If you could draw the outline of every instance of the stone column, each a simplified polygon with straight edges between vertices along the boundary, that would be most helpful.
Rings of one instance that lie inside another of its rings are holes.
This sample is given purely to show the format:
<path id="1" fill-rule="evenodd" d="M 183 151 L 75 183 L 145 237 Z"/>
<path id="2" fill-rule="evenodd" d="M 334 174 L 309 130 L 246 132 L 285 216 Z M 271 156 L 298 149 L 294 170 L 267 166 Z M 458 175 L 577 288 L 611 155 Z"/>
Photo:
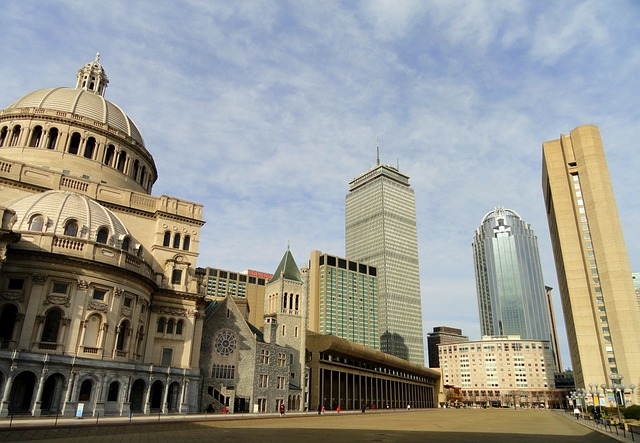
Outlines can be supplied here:
<path id="1" fill-rule="evenodd" d="M 40 378 L 38 379 L 37 386 L 36 395 L 32 407 L 31 411 L 31 415 L 36 417 L 41 415 L 41 400 L 46 374 L 48 370 L 47 367 L 46 362 L 48 359 L 48 354 L 45 354 L 45 358 L 44 367 L 42 368 Z"/>
<path id="2" fill-rule="evenodd" d="M 78 373 L 72 370 L 67 387 L 67 390 L 65 394 L 65 399 L 62 410 L 62 416 L 71 416 L 75 415 L 75 403 L 77 402 L 72 402 L 72 398 L 76 379 Z"/>

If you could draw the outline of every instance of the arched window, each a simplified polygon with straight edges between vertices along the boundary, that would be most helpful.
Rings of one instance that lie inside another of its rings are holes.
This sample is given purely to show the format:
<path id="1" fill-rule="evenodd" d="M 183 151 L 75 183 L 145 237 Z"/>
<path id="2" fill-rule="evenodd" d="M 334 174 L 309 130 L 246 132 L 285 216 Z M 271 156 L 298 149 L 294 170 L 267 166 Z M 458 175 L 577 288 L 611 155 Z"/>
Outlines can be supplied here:
<path id="1" fill-rule="evenodd" d="M 34 215 L 31 219 L 29 225 L 29 230 L 32 231 L 42 232 L 42 231 L 44 227 L 45 220 L 43 216 L 41 215 Z"/>
<path id="2" fill-rule="evenodd" d="M 127 155 L 125 151 L 120 151 L 119 155 L 118 153 L 117 169 L 122 172 L 124 172 L 124 171 L 126 160 Z"/>
<path id="3" fill-rule="evenodd" d="M 113 381 L 109 386 L 108 390 L 107 401 L 111 401 L 116 402 L 118 401 L 120 385 L 117 381 Z"/>
<path id="4" fill-rule="evenodd" d="M 168 247 L 170 246 L 171 242 L 171 233 L 170 231 L 166 231 L 164 234 L 163 241 L 163 246 Z"/>
<path id="5" fill-rule="evenodd" d="M 77 155 L 80 145 L 81 137 L 79 133 L 78 132 L 74 132 L 71 137 L 69 145 L 67 152 L 71 154 Z"/>
<path id="6" fill-rule="evenodd" d="M 104 160 L 104 164 L 110 166 L 113 160 L 115 153 L 115 149 L 114 145 L 109 144 L 105 152 Z"/>
<path id="7" fill-rule="evenodd" d="M 164 333 L 165 327 L 165 319 L 161 317 L 162 318 L 158 319 L 157 326 L 157 332 L 160 333 Z"/>
<path id="8" fill-rule="evenodd" d="M 84 156 L 86 158 L 92 159 L 93 157 L 96 144 L 96 139 L 93 137 L 89 137 L 87 140 L 85 145 Z"/>
<path id="9" fill-rule="evenodd" d="M 139 331 L 138 329 L 136 348 L 136 356 L 141 358 L 143 349 L 144 333 L 144 327 L 140 325 Z"/>
<path id="10" fill-rule="evenodd" d="M 125 351 L 127 343 L 127 338 L 129 334 L 129 322 L 125 320 L 120 325 L 118 329 L 118 334 L 116 344 L 116 349 L 119 351 Z"/>
<path id="11" fill-rule="evenodd" d="M 121 250 L 128 252 L 130 247 L 130 239 L 129 237 L 125 237 L 122 242 Z"/>
<path id="12" fill-rule="evenodd" d="M 64 229 L 64 235 L 69 236 L 77 236 L 78 232 L 78 223 L 76 220 L 72 219 L 66 222 Z"/>
<path id="13" fill-rule="evenodd" d="M 96 242 L 99 243 L 106 244 L 108 239 L 109 232 L 107 228 L 103 227 L 98 230 L 96 238 Z"/>
<path id="14" fill-rule="evenodd" d="M 141 245 L 139 245 L 137 249 L 137 255 L 138 257 L 142 257 L 144 253 L 144 247 Z"/>
<path id="15" fill-rule="evenodd" d="M 169 319 L 167 322 L 167 326 L 166 331 L 167 334 L 173 334 L 174 326 L 174 321 L 173 319 Z"/>
<path id="16" fill-rule="evenodd" d="M 46 315 L 42 332 L 41 341 L 49 343 L 56 343 L 61 323 L 62 317 L 62 313 L 57 309 L 52 309 Z"/>
<path id="17" fill-rule="evenodd" d="M 146 166 L 142 166 L 139 183 L 144 186 L 145 179 L 146 175 Z"/>
<path id="18" fill-rule="evenodd" d="M 0 348 L 4 349 L 8 347 L 9 342 L 12 340 L 14 327 L 17 317 L 18 311 L 16 305 L 8 304 L 2 307 L 2 311 L 0 315 Z"/>
<path id="19" fill-rule="evenodd" d="M 190 246 L 190 236 L 188 235 L 186 235 L 183 242 L 183 250 L 189 250 Z"/>
<path id="20" fill-rule="evenodd" d="M 55 149 L 57 142 L 59 132 L 57 128 L 51 128 L 49 131 L 49 137 L 47 145 L 47 149 Z"/>
<path id="21" fill-rule="evenodd" d="M 4 146 L 5 142 L 7 138 L 8 130 L 8 129 L 5 125 L 0 131 L 0 147 Z"/>
<path id="22" fill-rule="evenodd" d="M 135 181 L 139 181 L 138 180 L 139 162 L 136 158 L 133 163 L 132 177 Z"/>
<path id="23" fill-rule="evenodd" d="M 29 144 L 30 147 L 39 147 L 40 143 L 42 137 L 43 129 L 42 127 L 38 125 L 33 128 Z"/>
<path id="24" fill-rule="evenodd" d="M 178 320 L 176 324 L 176 335 L 182 335 L 183 331 L 183 324 L 184 324 L 183 320 Z"/>
<path id="25" fill-rule="evenodd" d="M 173 244 L 173 248 L 179 248 L 180 246 L 180 241 L 181 237 L 179 233 L 177 233 L 174 235 Z"/>
<path id="26" fill-rule="evenodd" d="M 93 384 L 91 380 L 87 379 L 81 384 L 78 400 L 78 401 L 83 402 L 87 402 L 91 400 L 91 395 Z"/>
<path id="27" fill-rule="evenodd" d="M 13 128 L 10 142 L 10 146 L 15 146 L 19 143 L 19 139 L 21 131 L 21 126 L 17 125 Z"/>

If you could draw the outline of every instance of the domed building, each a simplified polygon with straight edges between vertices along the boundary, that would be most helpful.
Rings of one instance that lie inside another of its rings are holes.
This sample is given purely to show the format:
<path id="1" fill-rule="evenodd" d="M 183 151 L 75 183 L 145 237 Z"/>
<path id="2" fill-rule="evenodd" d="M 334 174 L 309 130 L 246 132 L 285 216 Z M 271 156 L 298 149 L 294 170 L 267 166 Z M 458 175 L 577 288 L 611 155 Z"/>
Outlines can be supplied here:
<path id="1" fill-rule="evenodd" d="M 79 69 L 75 88 L 48 88 L 29 93 L 0 112 L 0 416 L 57 414 L 72 415 L 82 408 L 85 415 L 126 415 L 132 412 L 196 412 L 199 406 L 200 378 L 199 367 L 203 304 L 195 271 L 202 217 L 202 205 L 168 196 L 150 195 L 158 173 L 152 156 L 147 150 L 139 128 L 122 109 L 104 98 L 109 79 L 97 58 Z"/>

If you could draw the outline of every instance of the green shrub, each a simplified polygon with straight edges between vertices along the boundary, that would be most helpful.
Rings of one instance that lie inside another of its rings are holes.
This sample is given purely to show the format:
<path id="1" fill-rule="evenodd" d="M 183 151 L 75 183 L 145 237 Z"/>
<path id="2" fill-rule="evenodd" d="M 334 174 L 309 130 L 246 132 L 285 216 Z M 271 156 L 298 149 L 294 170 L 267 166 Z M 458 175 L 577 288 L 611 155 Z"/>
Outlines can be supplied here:
<path id="1" fill-rule="evenodd" d="M 640 405 L 631 405 L 633 406 L 626 407 L 624 410 L 624 417 L 625 419 L 629 419 L 640 420 Z"/>

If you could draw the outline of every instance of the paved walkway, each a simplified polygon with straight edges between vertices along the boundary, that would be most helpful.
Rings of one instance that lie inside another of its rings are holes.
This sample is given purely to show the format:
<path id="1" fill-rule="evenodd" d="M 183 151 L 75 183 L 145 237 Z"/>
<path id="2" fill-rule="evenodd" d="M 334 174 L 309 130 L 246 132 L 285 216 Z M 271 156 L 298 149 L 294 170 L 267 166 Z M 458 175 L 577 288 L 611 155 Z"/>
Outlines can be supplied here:
<path id="1" fill-rule="evenodd" d="M 583 425 L 574 419 L 546 410 L 483 409 L 434 409 L 426 410 L 368 412 L 364 414 L 352 412 L 329 412 L 323 416 L 310 413 L 306 414 L 268 415 L 186 416 L 136 417 L 130 423 L 128 418 L 101 418 L 96 426 L 96 418 L 74 419 L 60 419 L 55 427 L 52 419 L 15 419 L 9 428 L 9 419 L 0 419 L 0 441 L 61 442 L 205 442 L 304 442 L 341 443 L 370 442 L 435 442 L 452 443 L 465 442 L 482 443 L 486 442 L 549 443 L 615 443 L 615 439 Z"/>

